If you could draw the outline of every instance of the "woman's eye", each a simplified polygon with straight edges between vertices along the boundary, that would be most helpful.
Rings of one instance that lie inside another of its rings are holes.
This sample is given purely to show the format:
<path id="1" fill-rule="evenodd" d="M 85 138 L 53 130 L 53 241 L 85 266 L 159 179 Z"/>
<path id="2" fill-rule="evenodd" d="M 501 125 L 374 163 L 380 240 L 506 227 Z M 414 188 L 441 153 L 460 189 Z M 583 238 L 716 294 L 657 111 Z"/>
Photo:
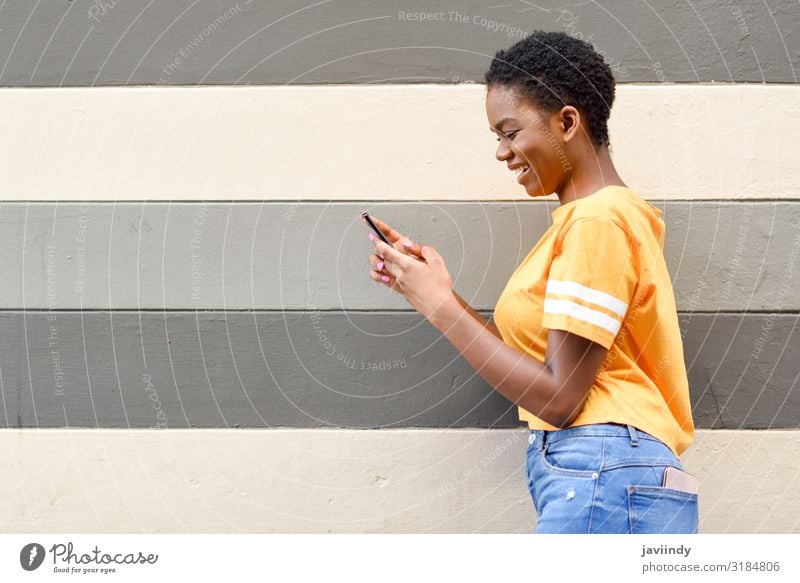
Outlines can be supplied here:
<path id="1" fill-rule="evenodd" d="M 510 132 L 509 134 L 503 134 L 503 137 L 508 138 L 506 139 L 512 140 L 519 130 L 515 130 L 517 131 Z M 500 141 L 501 138 L 498 136 L 496 139 L 496 141 Z"/>

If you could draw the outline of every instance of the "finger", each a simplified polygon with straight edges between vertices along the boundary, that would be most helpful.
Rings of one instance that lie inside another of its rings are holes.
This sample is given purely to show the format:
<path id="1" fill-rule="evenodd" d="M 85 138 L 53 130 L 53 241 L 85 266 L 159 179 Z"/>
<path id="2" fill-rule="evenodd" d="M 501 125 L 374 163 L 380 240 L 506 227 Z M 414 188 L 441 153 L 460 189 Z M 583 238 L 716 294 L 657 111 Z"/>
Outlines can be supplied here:
<path id="1" fill-rule="evenodd" d="M 370 254 L 368 258 L 369 264 L 374 267 L 378 264 L 380 263 L 382 264 L 382 259 L 375 254 Z M 380 271 L 382 268 L 382 266 L 378 269 Z"/>
<path id="2" fill-rule="evenodd" d="M 396 249 L 406 254 L 414 256 L 420 259 L 420 253 L 421 245 L 413 242 L 409 239 L 385 223 L 371 215 L 370 216 L 375 224 L 388 238 Z M 374 240 L 375 236 L 370 232 L 370 239 Z M 366 222 L 362 215 L 362 221 Z"/>
<path id="3" fill-rule="evenodd" d="M 373 243 L 376 255 L 377 255 L 383 260 L 385 264 L 395 266 L 401 269 L 405 269 L 415 261 L 414 259 L 381 241 L 376 239 Z"/>
<path id="4" fill-rule="evenodd" d="M 379 219 L 371 215 L 369 216 L 375 224 L 381 231 L 393 244 L 400 240 L 405 238 L 401 234 L 391 227 Z M 366 223 L 366 221 L 362 216 L 362 220 Z"/>
<path id="5" fill-rule="evenodd" d="M 429 245 L 425 245 L 420 248 L 420 255 L 422 259 L 429 263 L 442 263 L 443 261 L 442 257 L 434 247 Z"/>
<path id="6" fill-rule="evenodd" d="M 393 291 L 397 291 L 397 286 L 396 279 L 386 274 L 383 274 L 372 269 L 369 273 L 369 277 L 374 281 L 383 285 L 393 290 Z"/>
<path id="7" fill-rule="evenodd" d="M 407 239 L 403 239 L 400 243 L 401 248 L 405 253 L 413 256 L 419 259 L 422 259 L 421 251 L 422 245 L 414 242 Z"/>

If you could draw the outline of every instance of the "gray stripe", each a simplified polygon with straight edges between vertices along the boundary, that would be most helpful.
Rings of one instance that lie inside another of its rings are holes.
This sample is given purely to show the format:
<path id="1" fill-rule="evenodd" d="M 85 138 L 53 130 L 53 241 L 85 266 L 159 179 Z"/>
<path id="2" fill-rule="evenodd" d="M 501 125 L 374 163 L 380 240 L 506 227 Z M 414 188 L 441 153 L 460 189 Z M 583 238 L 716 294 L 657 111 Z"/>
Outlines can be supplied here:
<path id="1" fill-rule="evenodd" d="M 363 428 L 414 427 L 519 427 L 514 407 L 486 385 L 435 330 L 416 315 L 407 313 L 278 312 L 240 313 L 128 313 L 68 312 L 34 313 L 0 312 L 0 376 L 6 427 L 340 427 Z M 696 425 L 707 428 L 796 428 L 800 420 L 800 393 L 797 389 L 800 344 L 797 340 L 798 315 L 681 315 Z"/>
<path id="2" fill-rule="evenodd" d="M 139 203 L 45 204 L 7 203 L 0 206 L 0 269 L 6 281 L 0 290 L 0 309 L 87 309 L 409 309 L 404 300 L 368 280 L 370 244 L 358 214 L 366 209 L 420 241 L 435 244 L 446 260 L 457 289 L 476 309 L 492 309 L 508 278 L 548 226 L 556 202 L 527 201 L 518 203 L 438 202 L 396 203 Z M 800 310 L 800 296 L 789 291 L 800 288 L 800 204 L 796 202 L 694 202 L 660 203 L 668 227 L 665 253 L 674 283 L 679 311 Z"/>
<path id="3" fill-rule="evenodd" d="M 153 84 L 176 85 L 213 84 L 356 83 L 452 82 L 480 80 L 493 54 L 536 28 L 562 32 L 591 41 L 610 64 L 620 82 L 796 82 L 799 47 L 792 37 L 800 21 L 795 2 L 785 0 L 769 4 L 748 3 L 720 6 L 718 2 L 701 1 L 688 11 L 680 2 L 654 3 L 607 2 L 566 5 L 550 0 L 533 3 L 513 0 L 491 7 L 478 0 L 398 3 L 388 0 L 367 3 L 332 1 L 299 5 L 292 1 L 250 2 L 243 0 L 150 2 L 146 0 L 77 0 L 71 3 L 12 1 L 2 3 L 0 44 L 1 86 L 65 86 Z M 419 21 L 420 11 L 429 15 L 426 21 Z"/>

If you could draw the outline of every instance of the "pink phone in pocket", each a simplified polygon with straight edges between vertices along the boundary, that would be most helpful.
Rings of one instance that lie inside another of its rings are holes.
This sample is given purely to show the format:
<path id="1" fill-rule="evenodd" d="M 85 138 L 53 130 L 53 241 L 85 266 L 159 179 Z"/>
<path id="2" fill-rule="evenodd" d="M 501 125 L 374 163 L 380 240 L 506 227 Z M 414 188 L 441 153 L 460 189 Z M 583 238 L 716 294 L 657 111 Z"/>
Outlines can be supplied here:
<path id="1" fill-rule="evenodd" d="M 685 492 L 695 494 L 697 494 L 699 489 L 699 480 L 690 474 L 675 467 L 666 467 L 663 479 L 663 487 Z"/>

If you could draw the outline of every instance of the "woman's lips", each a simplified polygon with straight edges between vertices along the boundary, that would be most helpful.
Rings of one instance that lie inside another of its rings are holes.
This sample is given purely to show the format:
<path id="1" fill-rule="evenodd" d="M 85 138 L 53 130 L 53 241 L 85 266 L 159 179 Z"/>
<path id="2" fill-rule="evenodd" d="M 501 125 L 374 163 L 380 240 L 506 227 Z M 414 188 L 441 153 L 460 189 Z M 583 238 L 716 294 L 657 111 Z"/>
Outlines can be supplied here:
<path id="1" fill-rule="evenodd" d="M 529 165 L 522 173 L 517 176 L 517 182 L 521 184 L 524 178 L 529 174 L 531 169 Z"/>

